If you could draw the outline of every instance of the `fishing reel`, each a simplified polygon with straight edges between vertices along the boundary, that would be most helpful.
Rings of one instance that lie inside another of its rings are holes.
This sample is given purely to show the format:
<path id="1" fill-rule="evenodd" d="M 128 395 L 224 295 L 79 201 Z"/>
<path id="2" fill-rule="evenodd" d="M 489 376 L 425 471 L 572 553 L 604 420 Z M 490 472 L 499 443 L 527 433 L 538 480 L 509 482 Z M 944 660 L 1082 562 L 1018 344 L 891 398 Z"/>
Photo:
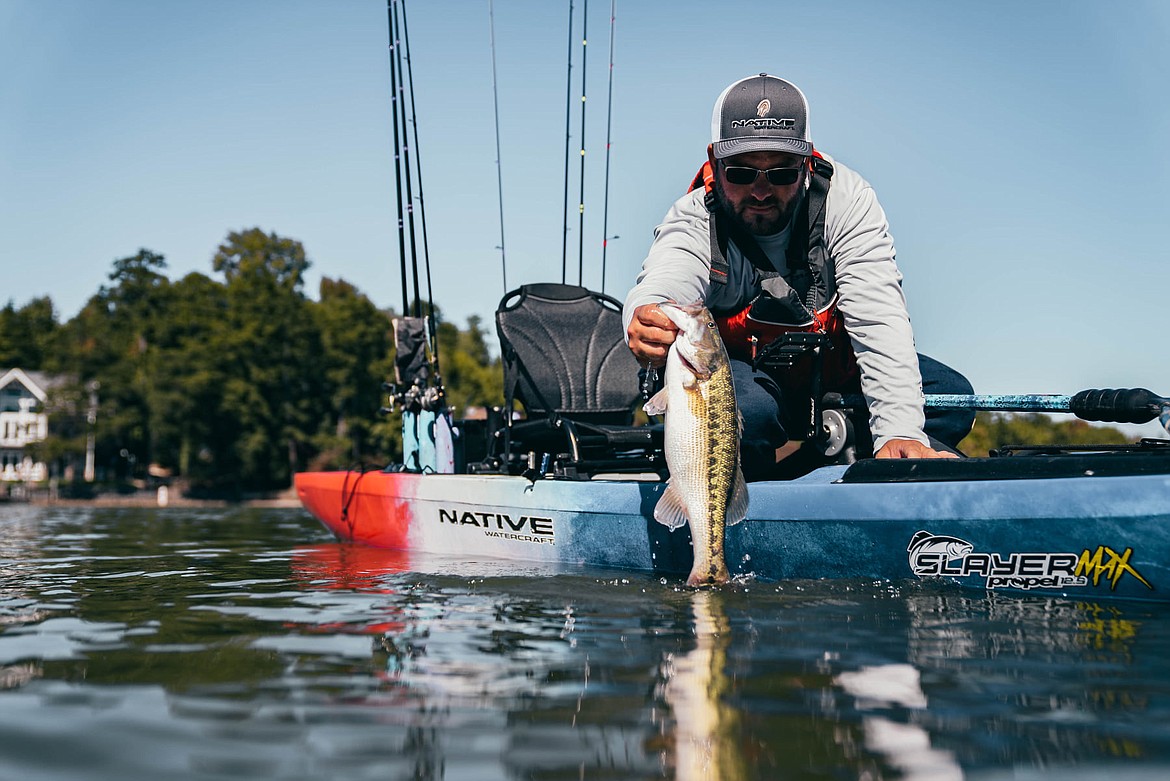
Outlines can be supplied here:
<path id="1" fill-rule="evenodd" d="M 425 384 L 421 379 L 417 379 L 412 383 L 403 388 L 393 383 L 383 383 L 382 387 L 388 396 L 388 405 L 379 409 L 379 414 L 386 415 L 393 413 L 396 409 L 404 412 L 417 414 L 423 411 L 437 412 L 445 409 L 446 403 L 445 395 L 441 384 Z"/>

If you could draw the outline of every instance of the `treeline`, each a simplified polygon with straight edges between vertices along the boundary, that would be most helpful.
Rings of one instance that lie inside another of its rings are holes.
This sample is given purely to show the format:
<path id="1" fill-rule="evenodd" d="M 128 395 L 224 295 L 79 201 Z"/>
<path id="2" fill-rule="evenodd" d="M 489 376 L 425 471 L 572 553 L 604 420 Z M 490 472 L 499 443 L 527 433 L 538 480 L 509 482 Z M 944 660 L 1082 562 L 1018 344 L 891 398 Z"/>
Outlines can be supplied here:
<path id="1" fill-rule="evenodd" d="M 973 430 L 959 445 L 961 451 L 970 456 L 986 456 L 990 450 L 1010 445 L 1096 445 L 1123 444 L 1132 442 L 1134 438 L 1113 427 L 1095 426 L 1067 415 L 1058 420 L 1041 413 L 1030 413 L 1020 414 L 996 412 L 978 412 Z"/>
<path id="2" fill-rule="evenodd" d="M 388 462 L 400 449 L 400 418 L 377 413 L 386 400 L 381 383 L 393 380 L 392 312 L 379 310 L 363 293 L 344 281 L 323 278 L 317 301 L 303 294 L 304 276 L 310 265 L 301 242 L 253 229 L 229 234 L 212 259 L 215 278 L 194 272 L 174 282 L 165 275 L 165 257 L 148 250 L 114 261 L 109 280 L 72 319 L 59 324 L 50 297 L 37 298 L 18 308 L 11 301 L 0 312 L 0 366 L 43 371 L 62 380 L 50 390 L 50 438 L 36 446 L 41 459 L 79 478 L 90 430 L 95 438 L 95 464 L 108 480 L 146 477 L 148 470 L 183 477 L 193 488 L 221 494 L 288 487 L 294 471 Z M 480 319 L 469 318 L 466 330 L 442 321 L 437 310 L 439 352 L 448 398 L 454 408 L 502 403 L 499 363 L 491 358 Z"/>

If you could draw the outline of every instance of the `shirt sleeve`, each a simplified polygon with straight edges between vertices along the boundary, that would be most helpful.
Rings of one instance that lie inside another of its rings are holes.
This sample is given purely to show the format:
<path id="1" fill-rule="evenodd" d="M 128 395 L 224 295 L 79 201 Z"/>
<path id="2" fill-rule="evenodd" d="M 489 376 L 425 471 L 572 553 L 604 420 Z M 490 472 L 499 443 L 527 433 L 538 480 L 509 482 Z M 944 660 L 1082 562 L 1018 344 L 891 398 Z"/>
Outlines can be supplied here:
<path id="1" fill-rule="evenodd" d="M 852 171 L 840 165 L 834 175 L 827 202 L 825 236 L 827 249 L 835 263 L 841 309 L 860 370 L 862 391 L 868 403 L 875 450 L 896 437 L 929 443 L 924 431 L 923 395 L 917 354 L 887 219 L 871 186 Z"/>
<path id="2" fill-rule="evenodd" d="M 637 306 L 673 301 L 684 304 L 707 299 L 710 282 L 710 260 L 709 213 L 702 202 L 702 190 L 683 195 L 668 211 L 663 221 L 654 231 L 654 239 L 634 286 L 627 295 L 623 309 L 623 325 L 627 330 Z"/>

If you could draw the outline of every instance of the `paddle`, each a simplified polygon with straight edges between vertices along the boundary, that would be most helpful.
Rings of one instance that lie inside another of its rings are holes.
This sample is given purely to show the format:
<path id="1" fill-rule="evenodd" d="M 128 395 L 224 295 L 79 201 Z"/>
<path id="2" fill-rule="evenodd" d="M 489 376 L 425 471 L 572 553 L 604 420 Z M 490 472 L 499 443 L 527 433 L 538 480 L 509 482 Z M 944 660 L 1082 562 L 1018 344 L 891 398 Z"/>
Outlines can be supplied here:
<path id="1" fill-rule="evenodd" d="M 1072 395 L 950 395 L 938 394 L 925 396 L 924 407 L 936 409 L 962 409 L 984 411 L 1036 411 L 1069 412 L 1086 421 L 1141 424 L 1157 419 L 1170 434 L 1170 399 L 1161 397 L 1146 389 L 1099 389 L 1084 390 Z M 843 396 L 839 405 L 827 400 L 827 406 L 856 407 L 865 403 L 858 395 Z"/>

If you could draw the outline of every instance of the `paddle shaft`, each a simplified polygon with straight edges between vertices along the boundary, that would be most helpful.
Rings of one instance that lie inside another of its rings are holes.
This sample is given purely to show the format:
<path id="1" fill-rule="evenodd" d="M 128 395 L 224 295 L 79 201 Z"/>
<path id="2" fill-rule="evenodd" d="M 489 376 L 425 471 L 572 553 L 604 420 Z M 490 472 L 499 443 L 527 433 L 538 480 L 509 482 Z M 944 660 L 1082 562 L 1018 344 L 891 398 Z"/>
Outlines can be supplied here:
<path id="1" fill-rule="evenodd" d="M 1042 394 L 1018 395 L 933 394 L 924 396 L 924 406 L 929 409 L 1024 412 L 1068 412 L 1088 421 L 1141 424 L 1156 419 L 1170 432 L 1170 399 L 1161 397 L 1145 389 L 1104 389 L 1082 391 L 1072 396 Z M 843 396 L 841 406 L 853 407 L 864 403 L 860 396 Z"/>

